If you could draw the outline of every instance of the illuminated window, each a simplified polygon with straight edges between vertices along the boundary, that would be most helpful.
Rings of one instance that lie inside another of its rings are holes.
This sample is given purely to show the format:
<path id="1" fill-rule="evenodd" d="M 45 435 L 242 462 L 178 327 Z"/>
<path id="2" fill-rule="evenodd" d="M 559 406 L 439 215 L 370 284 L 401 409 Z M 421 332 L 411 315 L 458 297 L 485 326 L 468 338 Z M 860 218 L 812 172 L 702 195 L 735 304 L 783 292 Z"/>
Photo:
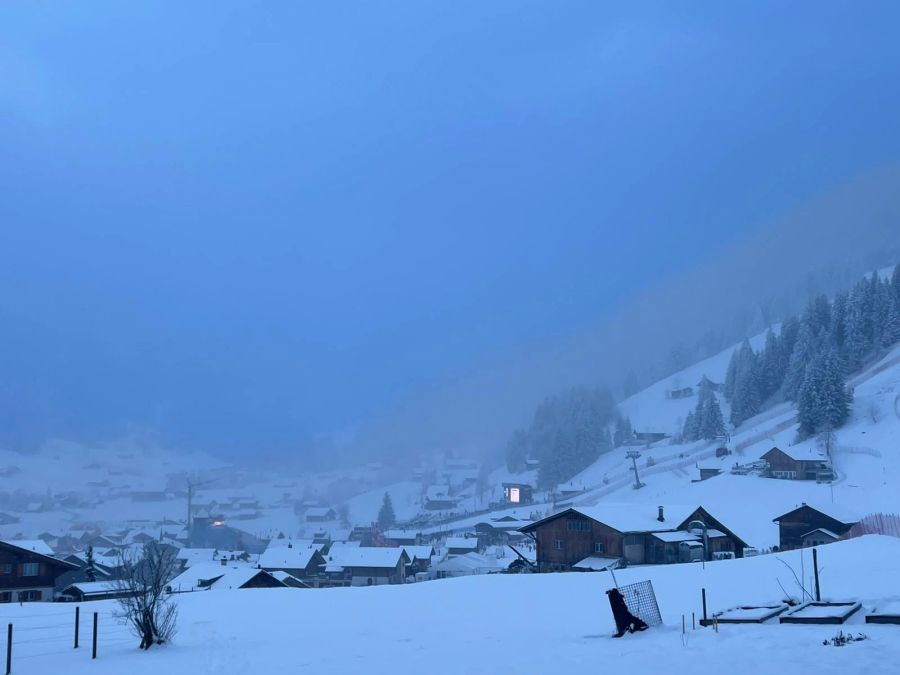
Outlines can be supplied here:
<path id="1" fill-rule="evenodd" d="M 512 503 L 520 503 L 520 489 L 517 487 L 509 487 L 509 501 Z"/>

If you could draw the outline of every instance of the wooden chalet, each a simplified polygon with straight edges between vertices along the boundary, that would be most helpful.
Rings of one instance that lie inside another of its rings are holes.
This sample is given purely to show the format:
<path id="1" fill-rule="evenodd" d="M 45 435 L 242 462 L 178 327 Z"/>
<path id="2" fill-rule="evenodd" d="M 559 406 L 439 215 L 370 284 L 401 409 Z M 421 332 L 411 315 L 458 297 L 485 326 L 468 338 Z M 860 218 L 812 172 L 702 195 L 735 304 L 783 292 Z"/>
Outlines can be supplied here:
<path id="1" fill-rule="evenodd" d="M 648 431 L 640 432 L 635 430 L 633 433 L 633 440 L 632 444 L 651 444 L 669 438 L 669 434 L 662 432 L 656 432 Z"/>
<path id="2" fill-rule="evenodd" d="M 440 511 L 452 510 L 457 507 L 458 500 L 451 495 L 449 486 L 443 485 L 431 485 L 426 490 L 424 505 L 425 510 Z"/>
<path id="3" fill-rule="evenodd" d="M 479 548 L 479 541 L 477 537 L 466 537 L 448 537 L 445 543 L 448 555 L 464 555 L 468 553 L 477 552 Z"/>
<path id="4" fill-rule="evenodd" d="M 386 543 L 392 546 L 414 546 L 419 544 L 422 538 L 420 532 L 413 530 L 387 529 L 383 534 Z"/>
<path id="5" fill-rule="evenodd" d="M 803 503 L 796 508 L 772 520 L 779 525 L 779 549 L 786 550 L 827 543 L 837 540 L 849 531 L 860 519 L 855 514 L 835 505 L 821 505 L 813 506 Z"/>
<path id="6" fill-rule="evenodd" d="M 808 445 L 798 445 L 789 447 L 783 450 L 777 447 L 772 448 L 759 458 L 768 463 L 766 475 L 772 478 L 799 480 L 832 481 L 834 477 L 828 458 L 816 448 Z"/>
<path id="7" fill-rule="evenodd" d="M 52 557 L 52 550 L 42 541 L 8 541 L 0 541 L 0 603 L 40 601 L 52 601 L 54 597 L 54 589 L 57 579 L 64 573 L 78 569 L 77 565 Z"/>
<path id="8" fill-rule="evenodd" d="M 366 586 L 405 583 L 406 571 L 411 559 L 403 548 L 379 547 L 343 547 L 329 553 L 326 562 L 325 574 L 333 585 Z"/>
<path id="9" fill-rule="evenodd" d="M 307 582 L 311 581 L 319 577 L 324 570 L 326 563 L 325 559 L 317 546 L 311 545 L 303 547 L 295 547 L 290 543 L 286 546 L 270 546 L 260 556 L 258 562 L 259 568 L 271 572 L 280 571 Z"/>
<path id="10" fill-rule="evenodd" d="M 68 585 L 61 591 L 60 598 L 65 601 L 82 602 L 124 598 L 134 596 L 135 592 L 113 581 L 96 581 L 94 582 L 80 582 Z"/>
<path id="11" fill-rule="evenodd" d="M 644 505 L 609 504 L 595 507 L 573 507 L 522 527 L 520 531 L 532 537 L 536 543 L 536 566 L 541 571 L 564 571 L 576 568 L 602 569 L 619 564 L 660 564 L 685 562 L 702 558 L 702 528 L 691 529 L 694 523 L 705 523 L 708 542 L 708 559 L 717 554 L 729 553 L 741 558 L 747 543 L 701 507 L 671 506 L 650 510 Z"/>
<path id="12" fill-rule="evenodd" d="M 177 593 L 214 590 L 226 590 L 260 588 L 284 588 L 284 584 L 267 571 L 255 568 L 248 565 L 236 566 L 229 564 L 204 563 L 192 566 L 170 581 L 167 585 L 168 593 Z"/>

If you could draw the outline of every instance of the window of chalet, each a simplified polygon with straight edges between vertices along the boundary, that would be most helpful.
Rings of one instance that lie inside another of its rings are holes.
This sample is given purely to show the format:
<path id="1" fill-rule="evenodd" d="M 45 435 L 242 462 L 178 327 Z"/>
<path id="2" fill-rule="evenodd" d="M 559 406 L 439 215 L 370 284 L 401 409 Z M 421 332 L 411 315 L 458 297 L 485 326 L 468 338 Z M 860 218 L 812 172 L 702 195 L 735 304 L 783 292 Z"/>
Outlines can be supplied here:
<path id="1" fill-rule="evenodd" d="M 569 519 L 567 522 L 567 527 L 568 531 L 586 532 L 590 532 L 591 528 L 589 522 L 583 520 L 575 519 Z"/>
<path id="2" fill-rule="evenodd" d="M 13 566 L 11 563 L 8 563 L 0 565 L 0 574 L 12 574 L 13 570 Z"/>
<path id="3" fill-rule="evenodd" d="M 41 591 L 37 590 L 30 590 L 26 591 L 20 591 L 18 594 L 18 602 L 24 602 L 39 601 L 42 599 L 42 595 Z"/>
<path id="4" fill-rule="evenodd" d="M 562 550 L 563 548 L 563 541 L 558 539 L 554 541 L 554 549 L 557 550 Z"/>
<path id="5" fill-rule="evenodd" d="M 12 603 L 12 592 L 7 591 L 5 592 L 0 592 L 0 603 Z"/>
<path id="6" fill-rule="evenodd" d="M 40 572 L 40 564 L 35 562 L 30 562 L 28 563 L 24 563 L 22 567 L 22 576 L 27 577 L 38 576 Z"/>
<path id="7" fill-rule="evenodd" d="M 639 535 L 626 535 L 624 538 L 624 545 L 629 546 L 639 546 L 643 545 L 643 538 Z"/>
<path id="8" fill-rule="evenodd" d="M 605 552 L 605 543 L 601 542 L 596 542 L 594 545 L 594 552 L 600 554 L 604 554 Z"/>

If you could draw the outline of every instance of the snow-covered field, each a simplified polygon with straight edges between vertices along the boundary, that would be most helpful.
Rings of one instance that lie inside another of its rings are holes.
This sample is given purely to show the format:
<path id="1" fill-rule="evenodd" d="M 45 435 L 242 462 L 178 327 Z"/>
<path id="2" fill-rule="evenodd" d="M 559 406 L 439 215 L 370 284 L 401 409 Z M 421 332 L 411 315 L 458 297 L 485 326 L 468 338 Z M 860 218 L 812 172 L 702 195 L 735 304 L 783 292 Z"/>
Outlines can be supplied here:
<path id="1" fill-rule="evenodd" d="M 13 672 L 19 675 L 65 672 L 74 675 L 188 673 L 195 675 L 226 673 L 390 673 L 408 671 L 442 674 L 502 672 L 511 668 L 524 673 L 588 672 L 610 669 L 620 672 L 727 672 L 739 675 L 762 672 L 807 673 L 885 673 L 900 660 L 900 626 L 862 624 L 867 611 L 899 600 L 900 539 L 866 537 L 819 548 L 823 599 L 862 601 L 863 609 L 842 626 L 737 625 L 691 630 L 691 612 L 701 612 L 700 589 L 706 587 L 710 613 L 741 604 L 776 603 L 784 598 L 780 585 L 799 598 L 801 592 L 783 561 L 811 576 L 810 552 L 797 552 L 713 563 L 629 568 L 616 572 L 619 585 L 646 579 L 653 581 L 665 625 L 617 640 L 610 637 L 614 628 L 605 593 L 613 581 L 607 573 L 527 575 L 486 575 L 402 586 L 323 590 L 269 589 L 200 592 L 178 596 L 181 628 L 174 644 L 142 654 L 111 616 L 113 602 L 82 604 L 82 612 L 101 611 L 99 658 L 92 663 L 84 626 L 81 650 L 71 649 L 72 605 L 40 604 L 2 607 L 0 618 L 16 625 Z M 840 630 L 865 633 L 869 639 L 842 647 L 822 646 Z M 686 616 L 687 634 L 681 635 L 682 615 Z"/>

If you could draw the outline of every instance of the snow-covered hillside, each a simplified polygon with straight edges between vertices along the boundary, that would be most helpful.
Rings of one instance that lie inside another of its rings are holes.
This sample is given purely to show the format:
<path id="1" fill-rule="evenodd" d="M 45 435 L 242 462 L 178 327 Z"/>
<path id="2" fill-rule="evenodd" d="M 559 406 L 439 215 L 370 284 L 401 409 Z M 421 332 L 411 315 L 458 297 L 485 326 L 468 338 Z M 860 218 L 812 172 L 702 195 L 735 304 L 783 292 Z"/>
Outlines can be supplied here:
<path id="1" fill-rule="evenodd" d="M 639 472 L 645 487 L 635 491 L 632 464 L 621 447 L 600 457 L 596 463 L 571 480 L 572 485 L 588 490 L 575 501 L 585 506 L 600 501 L 702 504 L 722 515 L 745 540 L 758 547 L 777 545 L 777 528 L 770 520 L 802 502 L 836 503 L 863 515 L 876 512 L 900 512 L 900 446 L 900 346 L 848 382 L 855 389 L 852 419 L 836 433 L 833 461 L 838 476 L 834 484 L 764 478 L 753 475 L 732 475 L 728 472 L 734 464 L 752 462 L 774 446 L 820 452 L 815 438 L 794 445 L 797 429 L 795 411 L 787 404 L 779 405 L 747 421 L 734 434 L 729 445 L 734 454 L 718 459 L 714 456 L 717 443 L 703 441 L 676 445 L 665 440 L 640 449 Z M 666 397 L 666 390 L 696 383 L 704 374 L 720 382 L 732 350 L 727 350 L 657 384 L 623 402 L 622 408 L 638 430 L 673 430 L 696 402 L 696 397 L 672 401 Z M 722 468 L 723 474 L 698 483 L 698 466 Z"/>
<path id="2" fill-rule="evenodd" d="M 863 625 L 864 614 L 900 602 L 896 581 L 900 540 L 873 536 L 830 545 L 819 550 L 823 599 L 862 601 L 863 608 L 840 629 L 856 633 L 863 630 L 869 639 L 839 649 L 821 644 L 838 633 L 838 626 L 738 625 L 691 630 L 691 614 L 701 612 L 700 589 L 706 587 L 710 613 L 737 605 L 779 602 L 784 598 L 781 586 L 798 599 L 802 592 L 782 560 L 798 571 L 810 571 L 809 551 L 714 563 L 633 568 L 616 571 L 619 585 L 649 579 L 653 583 L 665 625 L 617 640 L 610 637 L 614 627 L 605 592 L 614 582 L 607 573 L 477 576 L 412 585 L 320 590 L 280 589 L 217 590 L 178 595 L 180 629 L 174 644 L 140 653 L 132 636 L 111 617 L 115 604 L 105 601 L 81 606 L 101 614 L 98 660 L 91 661 L 89 648 L 71 649 L 73 605 L 41 604 L 3 607 L 2 617 L 15 625 L 14 674 L 65 672 L 74 675 L 183 673 L 242 675 L 252 673 L 391 673 L 405 670 L 450 675 L 462 672 L 493 674 L 514 668 L 523 673 L 580 672 L 613 668 L 626 672 L 719 672 L 724 667 L 735 675 L 776 671 L 800 675 L 805 673 L 888 672 L 885 665 L 900 662 L 900 645 L 896 626 Z M 682 634 L 682 616 L 686 617 L 687 633 Z"/>

